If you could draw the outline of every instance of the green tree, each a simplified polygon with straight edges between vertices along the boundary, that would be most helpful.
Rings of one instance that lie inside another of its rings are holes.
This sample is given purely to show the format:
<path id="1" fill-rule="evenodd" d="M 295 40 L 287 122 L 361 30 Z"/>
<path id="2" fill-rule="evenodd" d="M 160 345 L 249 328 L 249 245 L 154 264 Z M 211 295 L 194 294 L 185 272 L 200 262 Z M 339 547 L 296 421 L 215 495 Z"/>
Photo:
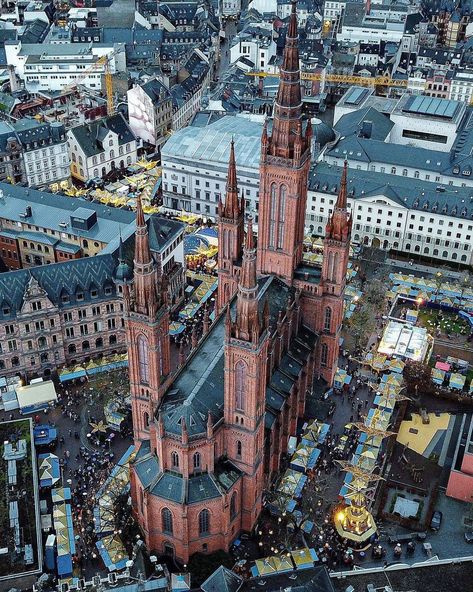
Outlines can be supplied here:
<path id="1" fill-rule="evenodd" d="M 372 309 L 369 305 L 366 304 L 358 308 L 357 308 L 346 324 L 348 335 L 352 338 L 355 349 L 365 346 L 370 336 L 373 332 L 376 326 L 375 316 Z"/>

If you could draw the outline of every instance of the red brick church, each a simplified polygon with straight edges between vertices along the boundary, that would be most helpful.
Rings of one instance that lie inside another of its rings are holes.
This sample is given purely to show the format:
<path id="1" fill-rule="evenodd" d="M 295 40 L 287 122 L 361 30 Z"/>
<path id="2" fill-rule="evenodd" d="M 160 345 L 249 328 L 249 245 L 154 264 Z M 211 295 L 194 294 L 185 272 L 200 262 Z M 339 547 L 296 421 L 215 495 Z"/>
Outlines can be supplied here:
<path id="1" fill-rule="evenodd" d="M 239 197 L 234 149 L 231 145 L 225 203 L 220 203 L 219 228 L 219 287 L 216 320 L 210 328 L 204 319 L 202 335 L 189 357 L 173 375 L 170 368 L 169 318 L 165 279 L 156 268 L 149 249 L 147 226 L 139 200 L 137 206 L 137 221 L 133 287 L 125 283 L 124 294 L 136 456 L 131 471 L 133 511 L 141 527 L 148 549 L 187 561 L 193 553 L 228 549 L 242 531 L 251 531 L 261 511 L 263 490 L 279 468 L 281 454 L 286 451 L 289 436 L 296 434 L 297 419 L 304 415 L 306 393 L 311 391 L 314 377 L 321 376 L 331 384 L 337 363 L 352 220 L 346 206 L 346 167 L 342 176 L 338 199 L 326 230 L 322 269 L 303 261 L 303 245 L 311 139 L 311 123 L 302 116 L 296 11 L 293 4 L 273 118 L 264 126 L 261 149 L 258 240 L 257 245 L 250 218 L 245 227 L 243 198 Z"/>

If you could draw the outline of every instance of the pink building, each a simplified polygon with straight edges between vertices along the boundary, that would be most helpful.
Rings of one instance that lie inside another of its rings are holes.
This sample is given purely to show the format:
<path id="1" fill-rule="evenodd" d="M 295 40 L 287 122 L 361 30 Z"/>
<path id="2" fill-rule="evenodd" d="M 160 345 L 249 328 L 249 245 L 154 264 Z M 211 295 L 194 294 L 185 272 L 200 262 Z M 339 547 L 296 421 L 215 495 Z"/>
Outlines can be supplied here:
<path id="1" fill-rule="evenodd" d="M 451 471 L 447 487 L 446 494 L 449 496 L 462 501 L 473 502 L 473 421 L 470 416 L 464 415 L 458 439 Z"/>
<path id="2" fill-rule="evenodd" d="M 306 394 L 311 391 L 315 375 L 322 375 L 330 385 L 337 365 L 351 227 L 346 201 L 346 166 L 340 185 L 339 196 L 326 230 L 324 258 L 322 270 L 303 261 L 303 238 L 310 156 L 311 126 L 302 116 L 296 13 L 293 3 L 273 120 L 263 130 L 260 175 L 260 220 L 257 246 L 250 218 L 244 229 L 244 200 L 239 196 L 234 151 L 231 145 L 225 204 L 219 204 L 219 285 L 217 318 L 211 327 L 204 319 L 200 341 L 195 334 L 193 351 L 187 361 L 182 360 L 177 374 L 171 374 L 169 356 L 169 318 L 165 275 L 158 274 L 149 252 L 148 236 L 139 199 L 137 206 L 137 225 L 133 284 L 124 284 L 125 311 L 136 455 L 131 472 L 133 509 L 149 550 L 174 555 L 185 563 L 193 553 L 228 549 L 242 531 L 251 532 L 261 511 L 263 491 L 280 468 L 280 456 L 287 451 L 288 438 L 296 433 L 297 420 L 304 415 Z"/>

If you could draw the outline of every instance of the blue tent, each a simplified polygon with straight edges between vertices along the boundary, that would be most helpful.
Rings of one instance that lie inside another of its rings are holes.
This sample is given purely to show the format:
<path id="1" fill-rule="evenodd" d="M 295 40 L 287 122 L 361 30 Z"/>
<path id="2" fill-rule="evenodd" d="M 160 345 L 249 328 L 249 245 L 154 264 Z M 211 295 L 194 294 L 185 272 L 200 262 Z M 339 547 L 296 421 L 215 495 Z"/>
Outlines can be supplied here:
<path id="1" fill-rule="evenodd" d="M 46 424 L 36 425 L 33 429 L 34 441 L 35 446 L 41 446 L 48 445 L 52 443 L 57 440 L 57 428 L 53 427 Z"/>

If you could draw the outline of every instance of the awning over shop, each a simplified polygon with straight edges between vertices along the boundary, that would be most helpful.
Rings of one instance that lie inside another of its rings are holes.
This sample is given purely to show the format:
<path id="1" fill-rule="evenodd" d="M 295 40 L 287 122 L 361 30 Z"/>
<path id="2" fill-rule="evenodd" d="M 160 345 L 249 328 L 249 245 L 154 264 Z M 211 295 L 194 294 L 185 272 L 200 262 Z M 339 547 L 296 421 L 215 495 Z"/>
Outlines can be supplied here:
<path id="1" fill-rule="evenodd" d="M 46 408 L 52 403 L 57 401 L 57 396 L 53 381 L 44 381 L 24 386 L 17 387 L 16 390 L 20 411 L 23 413 L 32 413 L 38 410 Z"/>
<path id="2" fill-rule="evenodd" d="M 56 455 L 48 453 L 49 454 L 42 454 L 38 455 L 40 487 L 50 487 L 59 481 L 61 475 L 59 458 Z"/>
<path id="3" fill-rule="evenodd" d="M 118 535 L 110 535 L 96 542 L 96 546 L 103 561 L 106 567 L 110 572 L 117 571 L 124 569 L 129 558 L 121 540 Z"/>
<path id="4" fill-rule="evenodd" d="M 449 386 L 454 389 L 459 390 L 463 389 L 466 380 L 465 376 L 462 375 L 457 373 L 453 373 L 450 377 Z"/>

